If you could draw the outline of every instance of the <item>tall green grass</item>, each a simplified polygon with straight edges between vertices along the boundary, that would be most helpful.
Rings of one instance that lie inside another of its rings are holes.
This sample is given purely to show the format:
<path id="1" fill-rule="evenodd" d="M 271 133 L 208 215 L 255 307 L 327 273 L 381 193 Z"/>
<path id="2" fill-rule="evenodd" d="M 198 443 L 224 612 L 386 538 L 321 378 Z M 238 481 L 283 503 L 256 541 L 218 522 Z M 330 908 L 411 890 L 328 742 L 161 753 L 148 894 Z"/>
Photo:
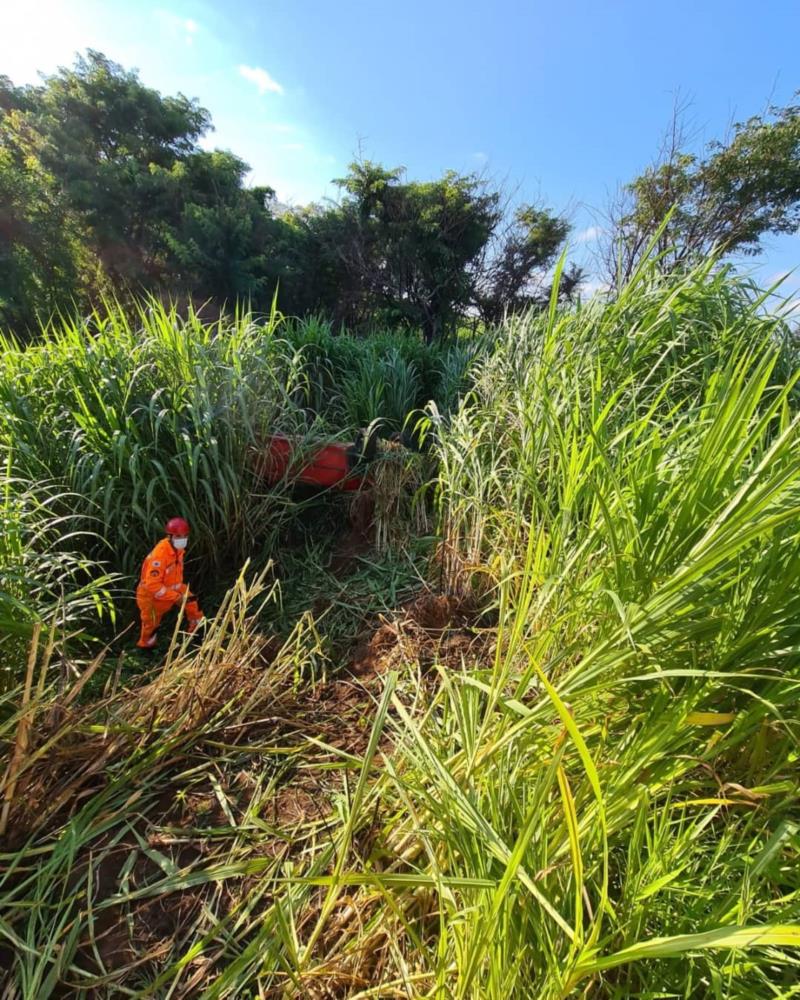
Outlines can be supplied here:
<path id="1" fill-rule="evenodd" d="M 13 475 L 30 482 L 49 482 L 64 492 L 55 513 L 98 520 L 106 545 L 88 548 L 87 555 L 111 557 L 115 569 L 132 574 L 168 515 L 178 512 L 192 523 L 191 557 L 208 578 L 237 567 L 256 549 L 270 546 L 279 513 L 286 505 L 253 476 L 253 452 L 271 432 L 307 433 L 307 408 L 320 412 L 315 431 L 343 437 L 376 418 L 400 428 L 409 411 L 428 402 L 437 380 L 423 377 L 425 346 L 406 335 L 399 347 L 386 338 L 362 342 L 346 334 L 336 337 L 323 325 L 285 324 L 277 313 L 260 323 L 245 313 L 208 325 L 194 313 L 182 318 L 175 311 L 150 302 L 133 321 L 121 309 L 110 307 L 83 322 L 51 326 L 36 345 L 22 347 L 8 339 L 0 341 L 0 454 Z"/>
<path id="2" fill-rule="evenodd" d="M 219 329 L 201 322 L 194 314 L 182 321 L 169 310 L 152 305 L 133 324 L 119 309 L 111 309 L 83 324 L 62 325 L 46 332 L 41 342 L 23 349 L 4 341 L 0 373 L 0 447 L 17 476 L 56 483 L 70 498 L 61 508 L 72 515 L 98 519 L 115 568 L 132 574 L 170 512 L 180 513 L 192 523 L 192 552 L 211 572 L 220 571 L 226 560 L 241 561 L 256 543 L 270 534 L 270 500 L 255 489 L 250 451 L 267 431 L 292 429 L 295 412 L 286 397 L 292 381 L 291 357 L 270 328 L 262 330 L 245 315 Z"/>
<path id="3" fill-rule="evenodd" d="M 430 578 L 469 607 L 482 603 L 476 643 L 433 663 L 413 624 L 396 621 L 396 672 L 370 683 L 359 706 L 331 722 L 322 709 L 326 688 L 303 687 L 322 645 L 311 607 L 264 674 L 249 674 L 258 646 L 240 586 L 235 621 L 215 625 L 195 661 L 184 650 L 140 705 L 113 702 L 69 725 L 114 737 L 110 781 L 82 799 L 55 832 L 30 835 L 0 880 L 0 929 L 13 957 L 7 976 L 11 990 L 118 990 L 140 996 L 408 997 L 495 1000 L 570 997 L 788 998 L 796 995 L 800 954 L 800 812 L 797 703 L 800 684 L 800 423 L 795 387 L 799 372 L 782 317 L 768 314 L 762 294 L 711 263 L 688 274 L 665 279 L 645 264 L 616 300 L 522 318 L 498 332 L 491 354 L 476 362 L 472 387 L 448 420 L 431 410 L 430 428 L 439 462 L 437 489 L 440 547 Z M 171 906 L 181 893 L 197 905 L 169 939 L 104 968 L 101 913 L 134 922 L 139 905 Z M 222 817 L 192 834 L 207 846 L 189 861 L 181 851 L 187 832 L 164 825 L 165 791 L 191 787 L 208 784 L 225 806 Z M 280 787 L 305 789 L 312 804 L 303 822 L 283 823 L 274 806 Z M 127 853 L 111 891 L 92 875 L 117 844 Z M 357 754 L 338 741 L 350 725 L 361 737 Z M 0 733 L 10 747 L 14 718 Z"/>
<path id="4" fill-rule="evenodd" d="M 795 977 L 800 929 L 769 931 L 800 920 L 797 705 L 800 682 L 800 444 L 793 369 L 782 318 L 765 315 L 761 294 L 710 265 L 667 283 L 645 269 L 616 301 L 525 320 L 507 328 L 481 372 L 469 401 L 439 435 L 442 554 L 452 589 L 489 595 L 501 616 L 494 660 L 443 676 L 434 696 L 414 713 L 400 709 L 402 750 L 392 770 L 397 802 L 406 802 L 408 838 L 419 827 L 420 865 L 433 879 L 440 927 L 420 962 L 456 997 L 559 996 L 587 989 L 592 996 L 784 996 Z M 487 879 L 492 889 L 448 889 L 451 881 Z M 746 955 L 734 950 L 735 941 L 760 942 Z"/>
<path id="5" fill-rule="evenodd" d="M 0 475 L 0 691 L 16 685 L 20 679 L 19 666 L 25 662 L 28 645 L 37 626 L 44 626 L 53 634 L 76 633 L 86 639 L 85 630 L 91 635 L 99 620 L 114 618 L 115 577 L 104 570 L 101 564 L 84 556 L 84 550 L 98 541 L 93 534 L 79 526 L 71 515 L 57 515 L 56 510 L 69 505 L 71 499 L 42 483 L 31 484 L 11 477 L 7 471 Z"/>
<path id="6" fill-rule="evenodd" d="M 287 321 L 284 332 L 287 340 L 298 353 L 303 388 L 294 397 L 329 426 L 358 428 L 379 420 L 389 430 L 401 430 L 409 413 L 435 400 L 443 413 L 452 410 L 467 387 L 470 367 L 484 345 L 479 337 L 460 342 L 426 345 L 420 336 L 407 331 L 377 331 L 366 337 L 356 337 L 344 331 L 335 333 L 329 322 L 314 317 L 303 320 Z"/>
<path id="7" fill-rule="evenodd" d="M 0 460 L 7 471 L 3 481 L 6 529 L 0 555 L 3 577 L 3 620 L 9 623 L 30 596 L 20 621 L 30 626 L 43 593 L 52 596 L 57 582 L 64 608 L 109 610 L 106 574 L 120 576 L 122 625 L 130 623 L 132 579 L 168 517 L 180 513 L 193 526 L 188 561 L 190 578 L 200 591 L 221 593 L 248 557 L 264 562 L 274 551 L 284 525 L 296 512 L 283 486 L 267 486 L 253 473 L 266 436 L 275 432 L 346 439 L 373 419 L 399 429 L 411 409 L 423 405 L 439 387 L 438 355 L 410 335 L 360 340 L 343 333 L 336 336 L 322 321 L 288 322 L 276 313 L 257 319 L 245 311 L 211 324 L 150 301 L 134 317 L 112 304 L 81 322 L 55 323 L 34 344 L 22 345 L 0 336 Z M 5 653 L 21 670 L 25 662 L 18 645 Z M 450 384 L 443 382 L 451 406 L 457 401 Z"/>

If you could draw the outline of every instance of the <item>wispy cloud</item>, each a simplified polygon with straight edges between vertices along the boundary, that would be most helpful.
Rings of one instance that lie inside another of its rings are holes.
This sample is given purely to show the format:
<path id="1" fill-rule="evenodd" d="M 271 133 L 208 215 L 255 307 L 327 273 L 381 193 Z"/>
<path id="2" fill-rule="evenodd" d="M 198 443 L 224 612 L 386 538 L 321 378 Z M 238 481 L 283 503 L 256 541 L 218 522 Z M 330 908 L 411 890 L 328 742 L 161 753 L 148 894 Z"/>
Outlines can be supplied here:
<path id="1" fill-rule="evenodd" d="M 241 76 L 256 86 L 260 94 L 263 95 L 268 92 L 275 93 L 281 95 L 284 93 L 284 89 L 263 67 L 252 67 L 245 65 L 239 65 L 238 69 Z"/>
<path id="2" fill-rule="evenodd" d="M 185 41 L 189 45 L 193 44 L 194 37 L 199 30 L 199 25 L 192 19 L 186 19 L 183 23 L 183 27 L 186 33 Z"/>
<path id="3" fill-rule="evenodd" d="M 575 234 L 574 240 L 576 243 L 581 244 L 592 242 L 596 240 L 603 235 L 603 228 L 596 226 L 591 226 Z"/>
<path id="4" fill-rule="evenodd" d="M 482 151 L 476 151 L 471 154 L 471 159 L 475 162 L 481 164 L 487 164 L 489 157 L 487 153 Z"/>
<path id="5" fill-rule="evenodd" d="M 280 122 L 265 122 L 265 127 L 274 132 L 285 134 L 293 133 L 297 131 L 297 127 L 293 124 Z"/>
<path id="6" fill-rule="evenodd" d="M 182 35 L 185 43 L 188 47 L 192 45 L 195 37 L 201 29 L 199 23 L 193 19 L 181 17 L 167 10 L 160 9 L 156 11 L 156 17 L 160 19 L 165 26 L 173 33 Z"/>
<path id="7" fill-rule="evenodd" d="M 292 142 L 288 143 L 281 144 L 281 148 L 288 151 L 300 151 L 305 149 L 305 144 L 298 142 Z"/>

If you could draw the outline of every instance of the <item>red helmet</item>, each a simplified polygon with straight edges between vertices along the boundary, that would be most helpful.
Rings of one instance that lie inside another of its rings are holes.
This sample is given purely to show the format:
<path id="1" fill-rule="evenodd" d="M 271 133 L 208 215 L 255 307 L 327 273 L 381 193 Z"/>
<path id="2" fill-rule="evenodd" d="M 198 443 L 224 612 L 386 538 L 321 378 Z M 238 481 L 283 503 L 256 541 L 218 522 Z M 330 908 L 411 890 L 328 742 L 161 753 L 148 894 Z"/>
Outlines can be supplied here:
<path id="1" fill-rule="evenodd" d="M 177 536 L 187 536 L 190 531 L 190 527 L 187 521 L 180 517 L 173 517 L 166 522 L 165 529 L 166 534 Z"/>

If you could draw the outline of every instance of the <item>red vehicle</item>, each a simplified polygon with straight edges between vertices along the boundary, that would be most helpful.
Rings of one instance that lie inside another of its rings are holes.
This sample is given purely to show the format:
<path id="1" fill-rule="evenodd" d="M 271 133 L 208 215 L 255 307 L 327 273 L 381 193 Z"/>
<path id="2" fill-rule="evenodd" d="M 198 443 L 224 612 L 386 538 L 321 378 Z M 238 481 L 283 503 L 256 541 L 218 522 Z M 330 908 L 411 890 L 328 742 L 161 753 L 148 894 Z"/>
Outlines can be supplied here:
<path id="1" fill-rule="evenodd" d="M 322 488 L 333 488 L 345 491 L 357 491 L 370 482 L 365 467 L 375 454 L 377 441 L 374 436 L 360 432 L 354 443 L 338 443 L 310 444 L 306 439 L 289 437 L 284 435 L 273 435 L 267 438 L 263 449 L 258 455 L 256 465 L 257 472 L 269 483 L 274 484 L 284 479 Z"/>

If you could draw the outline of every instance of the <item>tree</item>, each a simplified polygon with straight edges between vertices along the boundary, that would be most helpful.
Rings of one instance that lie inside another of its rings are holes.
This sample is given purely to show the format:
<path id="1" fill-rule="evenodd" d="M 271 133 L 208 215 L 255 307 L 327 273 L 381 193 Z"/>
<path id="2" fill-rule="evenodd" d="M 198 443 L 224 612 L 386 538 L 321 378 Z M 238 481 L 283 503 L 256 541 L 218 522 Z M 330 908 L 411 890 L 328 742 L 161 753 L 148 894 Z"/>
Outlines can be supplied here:
<path id="1" fill-rule="evenodd" d="M 429 341 L 462 316 L 475 310 L 486 323 L 498 323 L 505 313 L 539 305 L 549 295 L 547 276 L 569 232 L 568 222 L 542 207 L 523 205 L 508 219 L 502 192 L 490 189 L 481 178 L 449 172 L 434 182 L 406 182 L 400 169 L 389 170 L 369 161 L 352 163 L 348 176 L 337 182 L 346 194 L 339 207 L 312 220 L 317 238 L 335 254 L 340 266 L 334 275 L 345 320 L 355 324 L 379 312 L 389 320 L 421 328 Z M 571 295 L 583 277 L 579 269 L 571 268 L 564 274 L 562 290 Z"/>
<path id="2" fill-rule="evenodd" d="M 340 203 L 279 213 L 270 187 L 246 187 L 248 166 L 231 152 L 201 150 L 197 142 L 212 126 L 207 110 L 182 95 L 166 97 L 144 85 L 136 74 L 91 50 L 70 69 L 62 68 L 39 85 L 18 88 L 0 79 L 0 320 L 16 328 L 32 328 L 55 312 L 90 306 L 104 290 L 124 300 L 143 291 L 173 298 L 214 299 L 219 307 L 245 298 L 256 308 L 267 308 L 277 287 L 281 309 L 298 315 L 320 310 L 349 325 L 398 324 L 421 330 L 430 341 L 478 309 L 486 321 L 495 322 L 507 311 L 537 303 L 545 291 L 544 277 L 566 235 L 567 224 L 545 210 L 524 206 L 504 229 L 502 195 L 476 176 L 449 172 L 430 182 L 407 181 L 401 169 L 390 170 L 368 161 L 354 163 L 340 183 Z"/>
<path id="3" fill-rule="evenodd" d="M 227 301 L 270 295 L 278 276 L 272 274 L 268 256 L 281 227 L 268 210 L 272 189 L 244 187 L 248 166 L 232 153 L 200 150 L 196 140 L 211 127 L 208 112 L 184 96 L 166 97 L 144 86 L 137 76 L 91 50 L 70 69 L 61 69 L 37 87 L 14 88 L 9 81 L 0 79 L 0 231 L 0 298 L 8 325 L 34 327 L 38 318 L 75 304 L 82 307 L 101 290 L 111 286 L 117 295 L 143 290 Z"/>
<path id="4" fill-rule="evenodd" d="M 170 193 L 165 189 L 163 172 L 197 151 L 196 140 L 210 128 L 209 112 L 184 96 L 166 97 L 143 85 L 135 72 L 128 71 L 91 49 L 85 58 L 79 57 L 73 69 L 61 69 L 31 93 L 30 122 L 43 139 L 41 154 L 43 166 L 59 178 L 65 195 L 73 209 L 82 215 L 91 232 L 94 248 L 105 270 L 118 282 L 152 285 L 163 273 L 160 217 Z"/>
<path id="5" fill-rule="evenodd" d="M 39 156 L 42 139 L 25 121 L 26 97 L 23 91 L 15 89 L 7 79 L 0 77 L 0 328 L 22 332 L 36 327 L 54 313 L 85 301 L 88 288 L 87 276 L 92 266 L 86 250 L 86 233 L 77 214 L 72 210 L 54 175 L 46 169 Z"/>
<path id="6" fill-rule="evenodd" d="M 266 292 L 269 281 L 268 251 L 279 223 L 272 219 L 268 206 L 275 192 L 269 187 L 246 188 L 242 185 L 249 166 L 232 153 L 217 150 L 212 152 L 192 152 L 163 173 L 165 203 L 162 207 L 163 240 L 172 270 L 171 284 L 194 295 L 231 303 L 241 299 L 256 300 Z M 153 167 L 153 172 L 159 175 L 161 169 Z"/>
<path id="7" fill-rule="evenodd" d="M 0 290 L 5 321 L 16 328 L 32 326 L 55 311 L 80 306 L 111 283 L 118 292 L 127 286 L 153 289 L 167 272 L 165 227 L 175 186 L 167 182 L 172 169 L 182 160 L 197 154 L 196 140 L 210 125 L 209 113 L 183 96 L 165 97 L 143 85 L 136 76 L 92 50 L 71 69 L 61 69 L 38 86 L 15 88 L 5 79 L 0 84 L 0 225 L 5 244 L 0 250 Z"/>
<path id="8" fill-rule="evenodd" d="M 311 222 L 328 255 L 338 261 L 345 318 L 355 324 L 378 312 L 388 321 L 421 328 L 427 341 L 441 334 L 470 302 L 472 289 L 471 265 L 476 261 L 499 220 L 499 195 L 486 190 L 475 177 L 448 172 L 439 180 L 428 182 L 404 182 L 402 169 L 388 170 L 369 161 L 352 163 L 348 176 L 336 182 L 346 192 L 341 204 Z"/>
<path id="9" fill-rule="evenodd" d="M 793 104 L 783 108 L 772 107 L 765 113 L 734 125 L 730 141 L 710 143 L 703 157 L 684 151 L 685 134 L 677 111 L 659 159 L 623 189 L 622 196 L 609 212 L 609 237 L 604 253 L 604 268 L 611 283 L 625 282 L 649 248 L 665 272 L 688 265 L 715 249 L 723 253 L 758 254 L 764 235 L 796 232 L 800 226 L 800 106 Z"/>
<path id="10" fill-rule="evenodd" d="M 494 324 L 501 322 L 505 314 L 538 305 L 550 295 L 545 281 L 547 272 L 555 261 L 569 232 L 569 223 L 546 209 L 524 204 L 515 211 L 509 223 L 489 244 L 475 276 L 475 305 L 484 322 Z M 565 277 L 564 287 L 571 295 L 582 276 L 579 269 L 572 269 Z"/>
<path id="11" fill-rule="evenodd" d="M 360 268 L 348 268 L 350 253 L 343 249 L 354 240 L 352 215 L 338 206 L 311 205 L 286 211 L 277 220 L 281 225 L 276 231 L 270 254 L 270 272 L 279 285 L 279 300 L 282 311 L 298 315 L 320 312 L 330 316 L 334 322 L 355 325 L 368 317 L 369 302 L 363 289 Z"/>

